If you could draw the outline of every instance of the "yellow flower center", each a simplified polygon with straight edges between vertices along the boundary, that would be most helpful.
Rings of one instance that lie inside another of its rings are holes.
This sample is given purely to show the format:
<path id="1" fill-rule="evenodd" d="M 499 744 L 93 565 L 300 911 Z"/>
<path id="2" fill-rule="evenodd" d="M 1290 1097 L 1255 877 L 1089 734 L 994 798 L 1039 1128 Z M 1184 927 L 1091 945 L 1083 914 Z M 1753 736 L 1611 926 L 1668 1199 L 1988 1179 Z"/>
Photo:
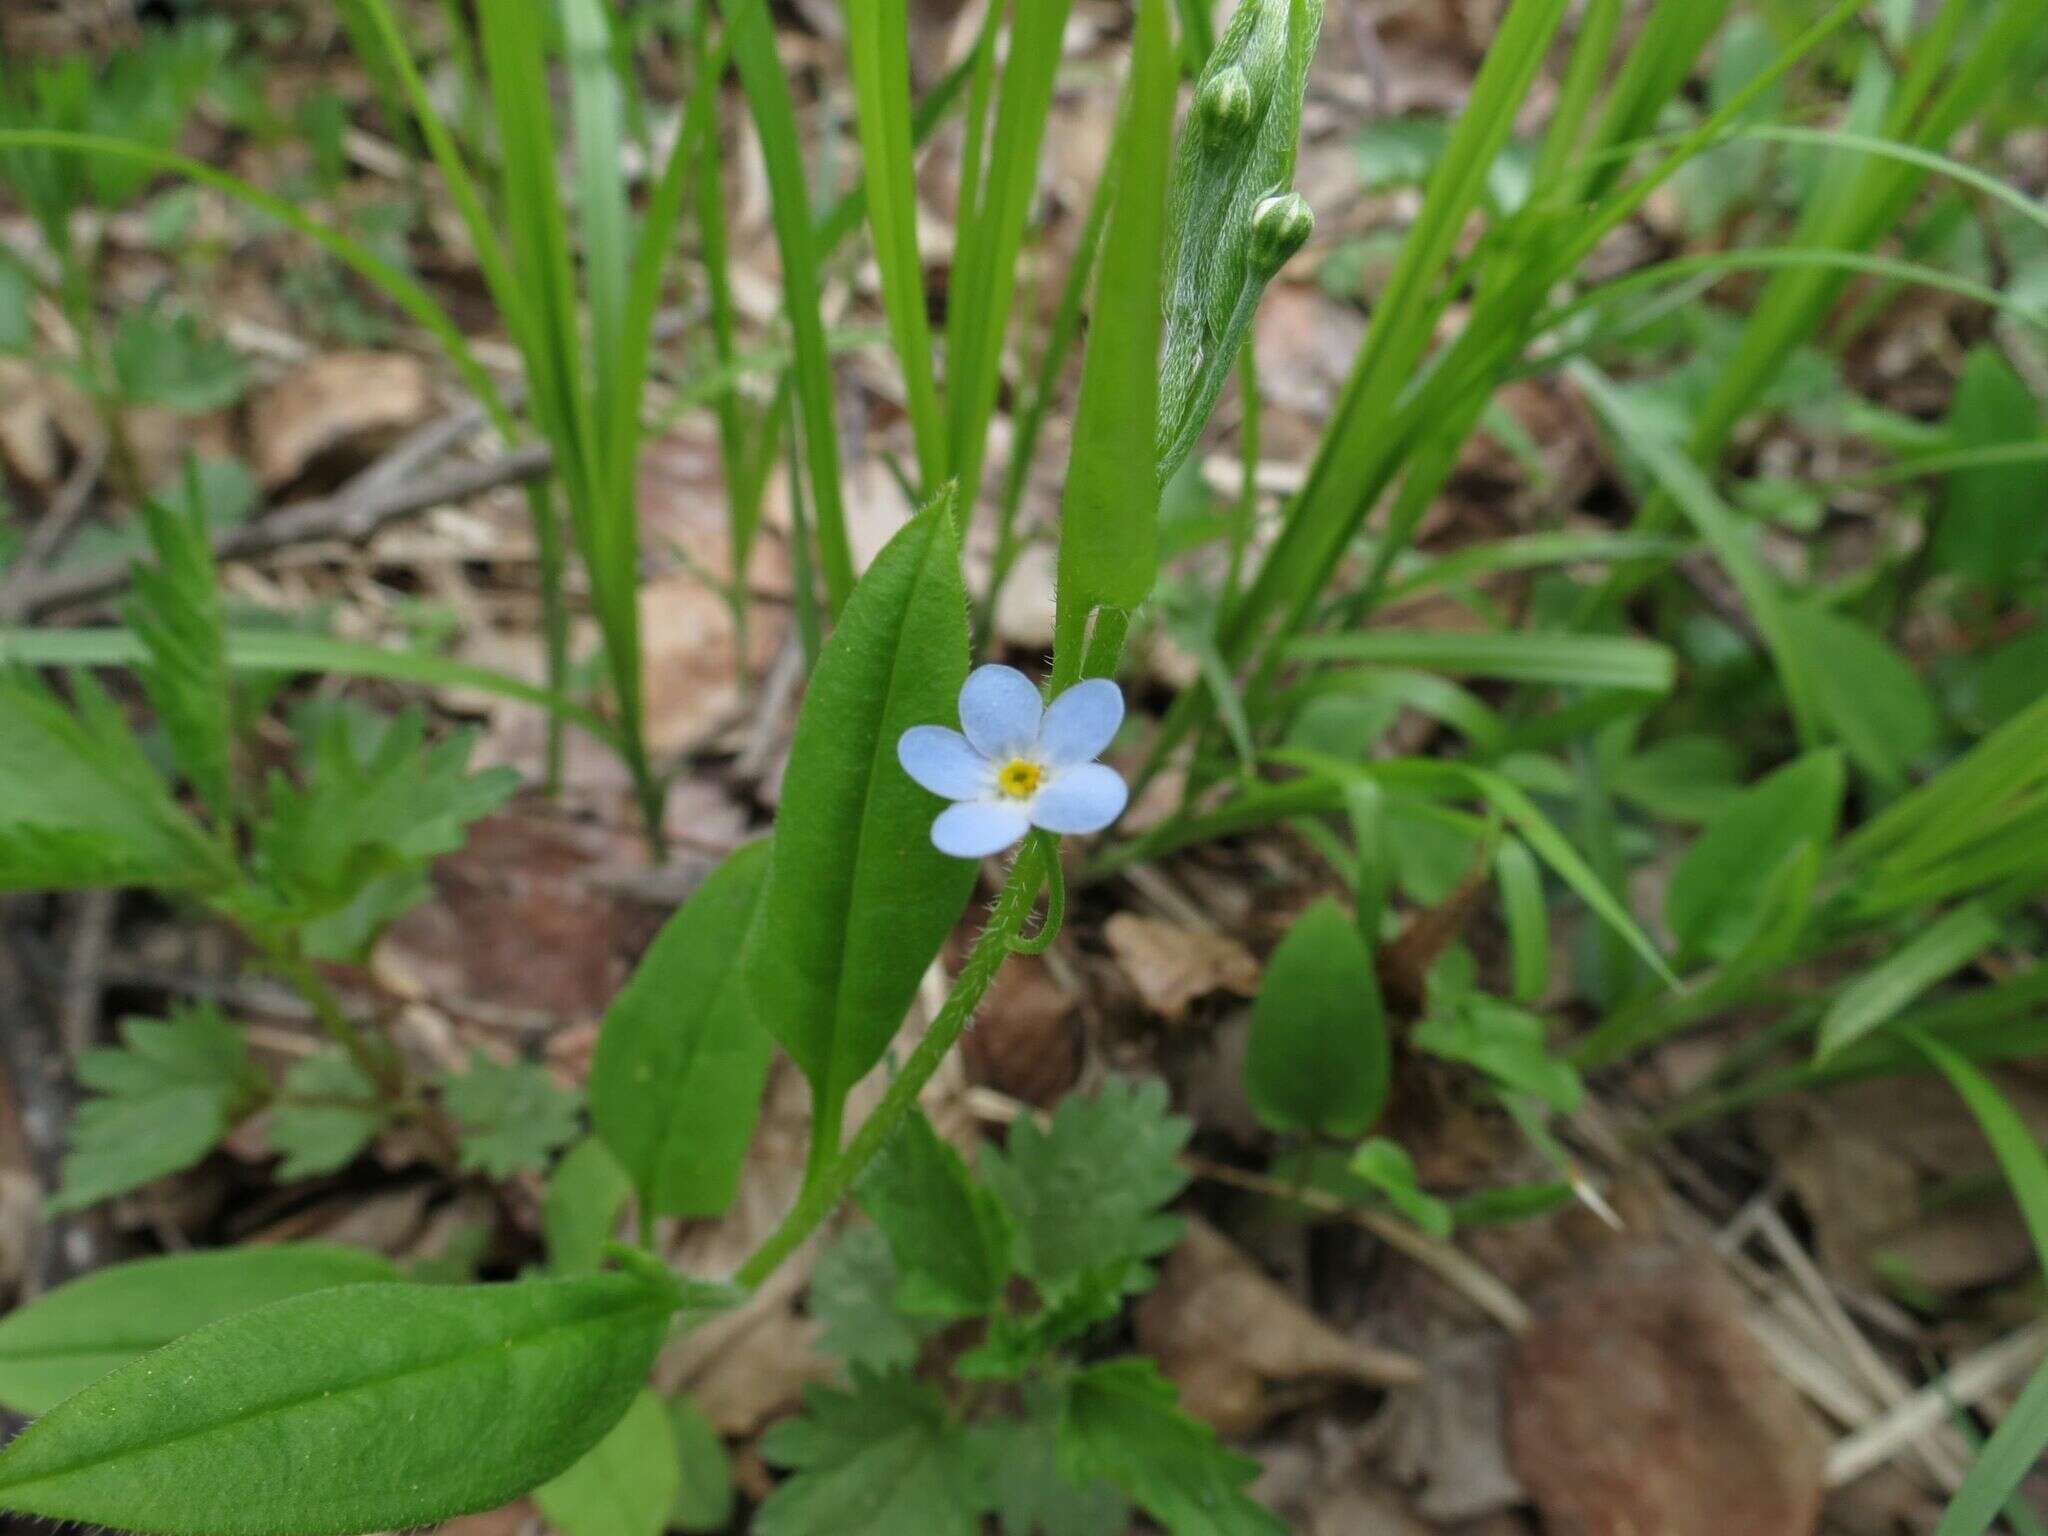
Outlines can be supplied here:
<path id="1" fill-rule="evenodd" d="M 996 786 L 1000 794 L 1015 799 L 1027 799 L 1037 791 L 1043 778 L 1043 769 L 1037 762 L 1019 758 L 1010 761 L 999 769 L 996 776 Z"/>

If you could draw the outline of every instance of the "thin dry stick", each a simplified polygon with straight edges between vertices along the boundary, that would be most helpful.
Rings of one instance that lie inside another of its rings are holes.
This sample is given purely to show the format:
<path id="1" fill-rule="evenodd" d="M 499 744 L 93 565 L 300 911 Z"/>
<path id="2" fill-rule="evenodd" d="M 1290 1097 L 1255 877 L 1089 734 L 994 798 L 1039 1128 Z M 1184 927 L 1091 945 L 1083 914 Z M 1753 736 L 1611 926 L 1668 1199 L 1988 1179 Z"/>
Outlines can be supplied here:
<path id="1" fill-rule="evenodd" d="M 544 444 L 524 445 L 492 459 L 459 467 L 430 478 L 414 478 L 372 496 L 357 496 L 349 487 L 331 496 L 293 504 L 252 523 L 225 532 L 213 540 L 216 561 L 249 559 L 295 545 L 330 540 L 363 543 L 387 524 L 494 488 L 536 480 L 549 472 L 552 458 Z M 105 562 L 79 571 L 52 574 L 27 585 L 18 599 L 22 616 L 35 617 L 101 600 L 126 588 L 132 567 L 126 562 Z"/>
<path id="2" fill-rule="evenodd" d="M 1357 1208 L 1333 1197 L 1195 1156 L 1186 1156 L 1181 1163 L 1197 1177 L 1298 1204 L 1320 1213 L 1358 1225 L 1439 1277 L 1512 1334 L 1526 1333 L 1533 1321 L 1531 1310 L 1501 1279 L 1465 1253 L 1388 1214 Z"/>
<path id="3" fill-rule="evenodd" d="M 1845 1485 L 1892 1458 L 1931 1428 L 1942 1425 L 1955 1409 L 1969 1406 L 2029 1372 L 2048 1350 L 2048 1319 L 2041 1319 L 1957 1363 L 1939 1378 L 1833 1445 L 1824 1466 L 1829 1487 Z"/>
<path id="4" fill-rule="evenodd" d="M 27 599 L 39 573 L 52 564 L 70 542 L 84 518 L 110 455 L 103 438 L 87 450 L 24 541 L 14 565 L 0 585 L 0 622 L 12 623 L 26 611 Z"/>

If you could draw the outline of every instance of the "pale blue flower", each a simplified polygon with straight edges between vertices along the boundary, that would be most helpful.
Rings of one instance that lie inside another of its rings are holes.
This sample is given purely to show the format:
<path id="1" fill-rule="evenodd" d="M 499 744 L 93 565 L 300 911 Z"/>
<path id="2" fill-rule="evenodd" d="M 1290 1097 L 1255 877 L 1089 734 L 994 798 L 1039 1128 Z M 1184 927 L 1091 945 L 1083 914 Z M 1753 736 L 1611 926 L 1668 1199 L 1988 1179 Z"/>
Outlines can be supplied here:
<path id="1" fill-rule="evenodd" d="M 1087 679 L 1067 689 L 1047 707 L 1026 675 L 1006 665 L 984 665 L 969 675 L 958 700 L 962 731 L 931 725 L 912 727 L 899 739 L 898 758 L 907 774 L 921 786 L 955 803 L 937 817 L 930 832 L 936 848 L 950 855 L 976 859 L 1009 847 L 1034 827 L 1059 834 L 1086 834 L 1103 830 L 1124 811 L 1129 790 L 1115 770 L 1092 760 L 1107 748 L 1121 724 L 1125 705 L 1118 684 L 1106 678 Z"/>

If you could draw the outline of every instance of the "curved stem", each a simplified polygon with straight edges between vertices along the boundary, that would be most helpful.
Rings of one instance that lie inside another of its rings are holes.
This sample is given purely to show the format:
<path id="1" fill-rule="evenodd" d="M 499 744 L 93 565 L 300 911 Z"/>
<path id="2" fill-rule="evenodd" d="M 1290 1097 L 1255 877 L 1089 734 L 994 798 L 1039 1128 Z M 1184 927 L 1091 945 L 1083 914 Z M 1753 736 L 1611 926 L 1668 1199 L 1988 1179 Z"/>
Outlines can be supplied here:
<path id="1" fill-rule="evenodd" d="M 739 1269 L 734 1280 L 747 1289 L 758 1288 L 825 1220 L 914 1109 L 920 1094 L 963 1032 L 1023 927 L 1057 851 L 1051 835 L 1034 831 L 1016 859 L 986 927 L 982 931 L 938 1016 L 842 1155 L 823 1168 L 810 1177 L 784 1221 Z"/>

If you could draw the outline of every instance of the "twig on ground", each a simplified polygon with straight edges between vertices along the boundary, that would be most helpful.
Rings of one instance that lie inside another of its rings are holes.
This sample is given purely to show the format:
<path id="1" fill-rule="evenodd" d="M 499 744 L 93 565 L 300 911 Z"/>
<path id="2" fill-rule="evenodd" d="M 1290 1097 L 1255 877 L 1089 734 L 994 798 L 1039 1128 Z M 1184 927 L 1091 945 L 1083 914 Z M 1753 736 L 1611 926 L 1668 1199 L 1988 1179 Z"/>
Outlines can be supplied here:
<path id="1" fill-rule="evenodd" d="M 10 623 L 22 616 L 38 577 L 61 555 L 81 525 L 93 499 L 93 494 L 107 465 L 109 452 L 103 440 L 88 448 L 25 539 L 11 570 L 0 583 L 0 623 Z"/>
<path id="2" fill-rule="evenodd" d="M 1955 1364 L 1945 1374 L 1833 1445 L 1826 1460 L 1826 1481 L 1830 1487 L 1841 1487 L 1897 1455 L 1905 1447 L 1918 1443 L 1923 1434 L 1946 1423 L 1950 1415 L 2028 1373 L 2048 1350 L 2048 1319 L 2041 1319 Z"/>
<path id="3" fill-rule="evenodd" d="M 525 483 L 548 474 L 552 457 L 545 444 L 522 445 L 487 461 L 461 466 L 432 477 L 412 477 L 368 495 L 357 493 L 353 484 L 332 495 L 294 504 L 218 536 L 213 543 L 217 561 L 249 559 L 295 545 L 323 541 L 363 543 L 389 523 L 502 486 Z M 132 567 L 126 562 L 105 562 L 79 571 L 48 575 L 28 585 L 19 599 L 20 616 L 36 617 L 98 601 L 124 589 Z"/>

